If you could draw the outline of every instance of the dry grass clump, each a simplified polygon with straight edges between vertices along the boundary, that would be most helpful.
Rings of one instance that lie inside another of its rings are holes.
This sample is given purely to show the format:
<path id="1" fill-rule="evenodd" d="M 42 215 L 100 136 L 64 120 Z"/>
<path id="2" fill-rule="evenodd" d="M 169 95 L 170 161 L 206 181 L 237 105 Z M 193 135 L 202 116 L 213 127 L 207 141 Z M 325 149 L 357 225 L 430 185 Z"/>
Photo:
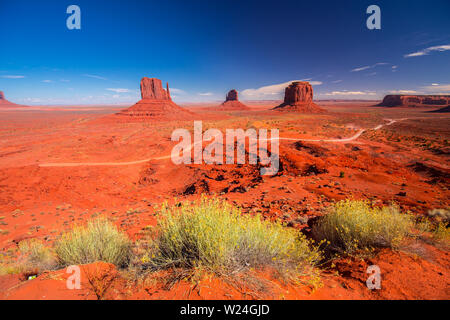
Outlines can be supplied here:
<path id="1" fill-rule="evenodd" d="M 331 249 L 348 254 L 352 254 L 363 251 L 372 252 L 375 248 L 386 247 L 394 247 L 409 234 L 414 224 L 414 220 L 412 216 L 408 214 L 402 214 L 397 206 L 376 207 L 365 201 L 342 200 L 331 207 L 328 214 L 322 217 L 312 229 L 313 237 L 318 240 L 327 240 Z"/>
<path id="2" fill-rule="evenodd" d="M 155 238 L 150 248 L 147 263 L 153 269 L 173 268 L 192 269 L 200 269 L 221 274 L 230 275 L 251 269 L 264 269 L 268 267 L 273 270 L 277 270 L 282 277 L 296 276 L 308 273 L 311 268 L 320 258 L 320 252 L 311 246 L 311 242 L 296 230 L 288 228 L 277 222 L 264 221 L 260 216 L 243 215 L 239 209 L 222 200 L 201 198 L 201 200 L 193 203 L 186 202 L 176 206 L 163 205 L 159 212 L 161 217 L 154 231 Z"/>
<path id="3" fill-rule="evenodd" d="M 55 269 L 57 266 L 57 258 L 55 252 L 51 248 L 46 246 L 41 240 L 37 239 L 30 239 L 19 242 L 19 252 L 18 269 L 22 272 L 33 272 L 40 273 L 43 271 Z"/>
<path id="4" fill-rule="evenodd" d="M 131 250 L 131 243 L 126 234 L 118 230 L 115 225 L 105 218 L 100 217 L 88 222 L 87 226 L 78 226 L 69 232 L 63 235 L 61 239 L 56 244 L 55 251 L 58 257 L 59 262 L 63 266 L 92 263 L 97 261 L 101 261 L 114 264 L 120 267 L 126 266 L 130 260 Z"/>
<path id="5" fill-rule="evenodd" d="M 450 209 L 435 209 L 428 211 L 428 216 L 434 219 L 439 222 L 448 223 L 450 223 Z"/>

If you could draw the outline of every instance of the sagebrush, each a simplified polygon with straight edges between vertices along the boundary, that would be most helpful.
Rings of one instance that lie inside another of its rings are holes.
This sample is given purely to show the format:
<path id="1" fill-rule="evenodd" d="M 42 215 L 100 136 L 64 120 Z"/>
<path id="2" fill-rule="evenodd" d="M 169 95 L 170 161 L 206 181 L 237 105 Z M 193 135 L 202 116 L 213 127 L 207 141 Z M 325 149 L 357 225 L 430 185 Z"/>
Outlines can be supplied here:
<path id="1" fill-rule="evenodd" d="M 55 251 L 62 266 L 93 263 L 93 262 L 100 261 L 111 263 L 123 268 L 128 264 L 131 254 L 131 242 L 126 234 L 118 230 L 114 224 L 105 218 L 101 217 L 94 220 L 89 221 L 86 226 L 76 226 L 69 232 L 63 235 L 61 239 L 56 244 Z"/>
<path id="2" fill-rule="evenodd" d="M 194 203 L 185 202 L 175 206 L 164 205 L 158 212 L 161 217 L 154 231 L 155 238 L 149 253 L 149 265 L 153 268 L 181 268 L 190 269 L 201 268 L 220 273 L 233 274 L 250 269 L 263 269 L 269 267 L 280 272 L 283 276 L 305 274 L 320 258 L 320 252 L 311 246 L 311 241 L 307 240 L 305 236 L 296 230 L 285 226 L 278 222 L 264 221 L 260 215 L 255 216 L 245 215 L 237 208 L 222 200 L 204 198 Z"/>

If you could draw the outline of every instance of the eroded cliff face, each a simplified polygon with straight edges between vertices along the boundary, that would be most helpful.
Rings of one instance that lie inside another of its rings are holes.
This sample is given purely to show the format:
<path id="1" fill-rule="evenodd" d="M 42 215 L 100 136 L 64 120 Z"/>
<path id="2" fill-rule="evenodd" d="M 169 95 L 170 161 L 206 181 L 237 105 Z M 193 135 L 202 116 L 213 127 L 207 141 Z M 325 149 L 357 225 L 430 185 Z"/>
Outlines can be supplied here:
<path id="1" fill-rule="evenodd" d="M 175 104 L 171 99 L 168 82 L 165 90 L 162 86 L 162 82 L 160 79 L 144 77 L 140 82 L 141 96 L 142 99 L 134 105 L 127 109 L 120 111 L 117 115 L 122 120 L 128 121 L 126 120 L 134 119 L 148 121 L 179 120 L 186 120 L 195 118 L 195 114 Z"/>
<path id="2" fill-rule="evenodd" d="M 241 110 L 249 110 L 250 108 L 244 104 L 240 102 L 238 98 L 238 94 L 237 90 L 233 89 L 227 93 L 225 101 L 217 108 L 220 110 L 236 111 Z"/>
<path id="3" fill-rule="evenodd" d="M 393 107 L 402 106 L 409 107 L 432 106 L 440 106 L 444 107 L 450 105 L 450 95 L 387 95 L 383 100 L 378 106 Z"/>
<path id="4" fill-rule="evenodd" d="M 287 104 L 308 103 L 313 101 L 313 89 L 309 82 L 294 82 L 285 89 L 285 94 L 284 103 Z"/>
<path id="5" fill-rule="evenodd" d="M 141 99 L 162 100 L 167 100 L 171 101 L 168 83 L 167 84 L 167 88 L 165 91 L 162 86 L 162 82 L 160 79 L 144 77 L 141 81 L 140 85 L 141 93 Z"/>
<path id="6" fill-rule="evenodd" d="M 238 93 L 235 89 L 231 89 L 233 90 L 230 90 L 226 96 L 226 101 L 238 101 Z"/>
<path id="7" fill-rule="evenodd" d="M 313 89 L 310 83 L 305 81 L 294 82 L 287 87 L 285 91 L 284 103 L 274 108 L 275 110 L 282 111 L 293 111 L 305 113 L 321 113 L 325 112 L 325 110 L 316 105 L 313 101 Z"/>

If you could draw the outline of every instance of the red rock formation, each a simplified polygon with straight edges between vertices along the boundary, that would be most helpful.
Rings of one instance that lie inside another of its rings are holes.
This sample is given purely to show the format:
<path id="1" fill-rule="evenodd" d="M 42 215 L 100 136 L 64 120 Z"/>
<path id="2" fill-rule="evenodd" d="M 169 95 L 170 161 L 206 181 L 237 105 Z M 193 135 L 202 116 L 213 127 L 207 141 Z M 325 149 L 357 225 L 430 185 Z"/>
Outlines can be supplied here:
<path id="1" fill-rule="evenodd" d="M 313 101 L 313 89 L 309 82 L 294 82 L 285 89 L 285 95 L 284 102 L 280 105 L 274 108 L 274 110 L 283 111 L 295 111 L 305 113 L 322 113 L 326 111 L 316 105 Z"/>
<path id="2" fill-rule="evenodd" d="M 150 78 L 144 77 L 141 81 L 140 85 L 141 91 L 141 99 L 165 100 L 171 100 L 168 91 L 164 90 L 162 86 L 162 81 L 158 79 L 154 78 Z M 167 84 L 167 89 L 168 87 L 168 82 Z"/>
<path id="3" fill-rule="evenodd" d="M 12 107 L 22 107 L 22 106 L 11 102 L 7 100 L 6 99 L 4 94 L 1 90 L 0 93 L 0 106 L 3 107 L 7 107 L 5 108 Z"/>
<path id="4" fill-rule="evenodd" d="M 249 110 L 250 108 L 242 103 L 238 100 L 238 93 L 235 89 L 231 89 L 226 96 L 226 100 L 220 105 L 218 109 L 223 110 L 227 110 L 231 111 L 236 110 Z"/>
<path id="5" fill-rule="evenodd" d="M 378 106 L 393 107 L 401 107 L 401 106 L 405 107 L 440 106 L 444 107 L 450 105 L 450 95 L 386 95 L 383 100 Z"/>
<path id="6" fill-rule="evenodd" d="M 154 78 L 150 78 L 144 77 L 141 81 L 140 85 L 142 98 L 139 102 L 127 109 L 120 111 L 117 115 L 123 118 L 143 120 L 189 120 L 195 118 L 195 114 L 175 104 L 171 99 L 168 82 L 166 86 L 167 90 L 163 89 L 161 80 Z"/>
<path id="7" fill-rule="evenodd" d="M 226 96 L 226 101 L 238 101 L 238 93 L 235 89 L 231 89 L 233 90 L 230 90 Z"/>

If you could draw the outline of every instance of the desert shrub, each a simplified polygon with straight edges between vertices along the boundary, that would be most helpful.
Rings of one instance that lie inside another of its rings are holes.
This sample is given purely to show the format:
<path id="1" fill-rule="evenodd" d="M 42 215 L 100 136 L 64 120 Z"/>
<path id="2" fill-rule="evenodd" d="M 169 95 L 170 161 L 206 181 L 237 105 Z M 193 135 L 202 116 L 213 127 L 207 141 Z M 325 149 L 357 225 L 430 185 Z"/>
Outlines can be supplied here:
<path id="1" fill-rule="evenodd" d="M 428 212 L 428 216 L 435 219 L 435 220 L 440 221 L 446 223 L 450 223 L 450 209 L 434 209 L 429 211 Z"/>
<path id="2" fill-rule="evenodd" d="M 56 256 L 54 252 L 51 248 L 46 246 L 41 240 L 37 239 L 30 239 L 19 242 L 19 258 L 17 268 L 23 272 L 35 272 L 39 273 L 46 270 L 50 270 L 54 269 L 57 265 L 57 260 Z"/>
<path id="3" fill-rule="evenodd" d="M 320 240 L 326 240 L 329 244 L 329 248 L 351 254 L 361 250 L 366 251 L 373 251 L 375 248 L 396 246 L 410 231 L 414 223 L 412 216 L 408 214 L 402 214 L 397 206 L 376 207 L 365 201 L 343 200 L 333 205 L 327 214 L 320 219 L 312 228 L 312 234 L 315 239 Z"/>
<path id="4" fill-rule="evenodd" d="M 450 242 L 450 232 L 448 223 L 439 222 L 437 225 L 434 229 L 432 235 L 435 240 L 449 244 Z"/>
<path id="5" fill-rule="evenodd" d="M 295 229 L 288 228 L 277 222 L 264 221 L 260 216 L 243 215 L 239 209 L 222 200 L 203 198 L 199 201 L 192 203 L 185 202 L 176 206 L 163 205 L 159 212 L 161 217 L 154 231 L 155 237 L 150 249 L 149 259 L 149 265 L 154 268 L 177 268 L 194 269 L 199 268 L 222 274 L 235 274 L 247 269 L 262 269 L 269 267 L 273 270 L 278 270 L 282 276 L 305 274 L 315 262 L 321 258 L 317 249 L 311 248 L 311 242 Z"/>
<path id="6" fill-rule="evenodd" d="M 77 226 L 69 232 L 63 235 L 61 239 L 57 242 L 55 250 L 59 260 L 60 264 L 64 266 L 71 265 L 92 263 L 98 261 L 108 262 L 116 265 L 122 267 L 127 265 L 131 254 L 131 243 L 126 234 L 118 230 L 115 225 L 105 218 L 101 217 L 88 222 L 86 226 Z"/>

